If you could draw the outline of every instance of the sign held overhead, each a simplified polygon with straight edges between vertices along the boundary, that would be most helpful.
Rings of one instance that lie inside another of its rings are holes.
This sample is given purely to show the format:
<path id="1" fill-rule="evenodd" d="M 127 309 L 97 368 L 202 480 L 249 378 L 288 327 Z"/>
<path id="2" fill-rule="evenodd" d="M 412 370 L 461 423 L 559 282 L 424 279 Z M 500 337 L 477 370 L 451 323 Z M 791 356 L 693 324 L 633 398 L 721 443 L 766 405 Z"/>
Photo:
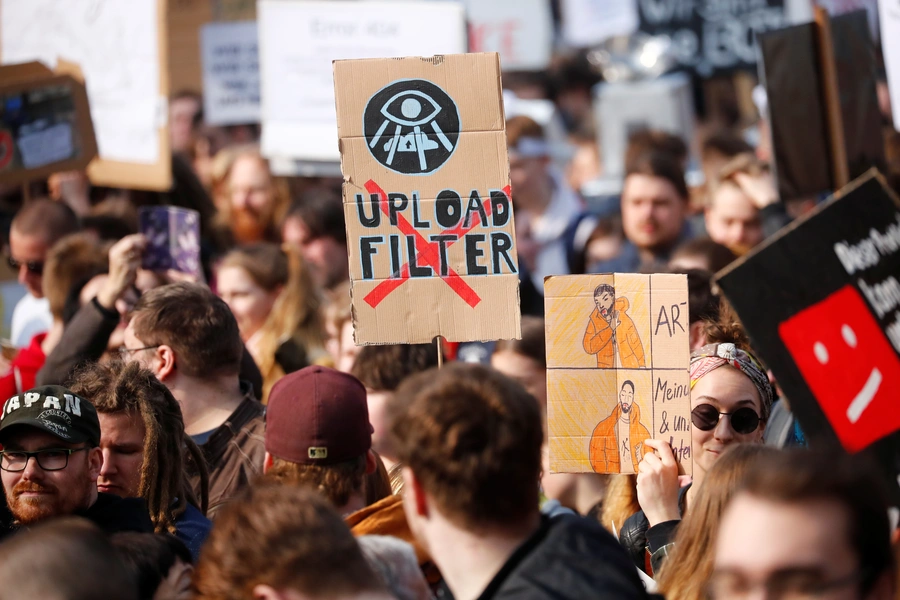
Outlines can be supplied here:
<path id="1" fill-rule="evenodd" d="M 498 55 L 491 53 L 412 58 L 334 61 L 334 76 L 342 170 L 344 176 L 343 197 L 348 238 L 355 337 L 357 344 L 422 343 L 441 335 L 449 341 L 497 340 L 519 337 L 518 266 L 516 255 Z"/>

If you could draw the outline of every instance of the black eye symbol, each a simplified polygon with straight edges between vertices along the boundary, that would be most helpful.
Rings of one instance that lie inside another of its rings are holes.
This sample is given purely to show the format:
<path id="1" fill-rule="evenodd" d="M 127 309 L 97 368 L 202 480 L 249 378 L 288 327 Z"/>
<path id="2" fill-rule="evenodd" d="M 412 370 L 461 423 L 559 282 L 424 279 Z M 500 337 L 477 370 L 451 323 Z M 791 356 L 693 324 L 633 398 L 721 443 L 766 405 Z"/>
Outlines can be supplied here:
<path id="1" fill-rule="evenodd" d="M 380 112 L 389 120 L 397 124 L 411 127 L 425 124 L 434 119 L 442 109 L 429 95 L 417 90 L 405 90 L 394 95 L 385 103 Z M 428 109 L 428 103 L 433 110 L 430 114 L 425 114 Z M 394 108 L 402 116 L 398 116 L 390 108 Z"/>

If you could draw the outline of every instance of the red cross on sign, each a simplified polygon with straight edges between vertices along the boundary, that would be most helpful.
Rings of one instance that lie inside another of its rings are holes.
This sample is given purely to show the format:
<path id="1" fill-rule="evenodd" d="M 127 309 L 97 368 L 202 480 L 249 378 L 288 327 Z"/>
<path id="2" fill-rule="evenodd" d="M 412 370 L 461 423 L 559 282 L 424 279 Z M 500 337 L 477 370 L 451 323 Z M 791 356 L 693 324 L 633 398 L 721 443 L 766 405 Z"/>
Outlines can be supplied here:
<path id="1" fill-rule="evenodd" d="M 439 248 L 437 243 L 428 241 L 401 215 L 397 215 L 397 227 L 405 235 L 414 236 L 417 253 L 416 262 L 425 264 L 433 268 L 436 273 L 440 273 L 439 262 Z M 390 278 L 381 282 L 363 298 L 374 309 L 391 293 L 402 285 L 410 278 L 409 263 L 407 262 L 401 267 L 400 271 L 392 274 Z M 480 303 L 481 299 L 459 274 L 449 268 L 449 275 L 440 278 L 446 282 L 457 295 L 473 308 Z M 376 183 L 370 179 L 363 185 L 367 191 L 378 196 L 380 208 L 386 215 L 390 215 L 387 193 Z M 450 230 L 443 230 L 443 234 L 456 235 L 458 240 L 480 223 L 480 217 L 476 214 L 467 228 L 462 222 Z M 490 203 L 484 205 L 485 215 L 490 216 L 492 207 Z M 501 190 L 509 197 L 512 189 L 508 185 Z M 448 242 L 448 247 L 455 242 Z"/>

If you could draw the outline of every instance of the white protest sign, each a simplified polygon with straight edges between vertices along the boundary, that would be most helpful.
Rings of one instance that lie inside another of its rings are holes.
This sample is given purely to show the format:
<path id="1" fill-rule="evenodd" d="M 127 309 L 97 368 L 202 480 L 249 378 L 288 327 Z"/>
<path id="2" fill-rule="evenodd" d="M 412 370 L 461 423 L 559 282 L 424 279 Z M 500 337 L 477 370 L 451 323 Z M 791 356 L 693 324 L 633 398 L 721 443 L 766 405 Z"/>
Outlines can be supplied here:
<path id="1" fill-rule="evenodd" d="M 637 29 L 640 22 L 636 0 L 618 0 L 614 2 L 599 2 L 595 0 L 562 0 L 561 6 L 562 18 L 562 36 L 569 45 L 577 47 L 585 47 L 600 43 L 613 36 L 633 34 Z"/>
<path id="2" fill-rule="evenodd" d="M 889 88 L 893 118 L 894 129 L 900 131 L 900 0 L 879 0 L 879 7 L 882 49 Z"/>
<path id="3" fill-rule="evenodd" d="M 157 0 L 124 0 L 100 2 L 93 0 L 0 0 L 0 55 L 4 64 L 38 60 L 53 66 L 59 57 L 78 64 L 84 75 L 100 158 L 130 163 L 152 164 L 160 158 L 159 136 L 160 115 L 165 115 L 165 99 L 160 96 L 160 78 Z"/>
<path id="4" fill-rule="evenodd" d="M 257 42 L 258 38 L 256 20 L 235 22 L 210 23 L 202 27 L 201 33 L 204 97 L 204 120 L 210 125 L 226 125 L 258 122 L 260 118 L 260 81 Z"/>
<path id="5" fill-rule="evenodd" d="M 320 1 L 259 0 L 258 11 L 262 106 L 262 151 L 265 156 L 318 161 L 339 161 L 339 155 L 332 68 L 332 60 L 449 54 L 466 52 L 465 14 L 462 5 L 456 2 L 368 2 L 352 3 Z"/>
<path id="6" fill-rule="evenodd" d="M 465 0 L 465 4 L 469 23 L 469 51 L 474 52 L 498 52 L 501 57 L 501 62 L 503 70 L 543 70 L 549 65 L 552 49 L 552 16 L 549 2 L 545 0 Z"/>

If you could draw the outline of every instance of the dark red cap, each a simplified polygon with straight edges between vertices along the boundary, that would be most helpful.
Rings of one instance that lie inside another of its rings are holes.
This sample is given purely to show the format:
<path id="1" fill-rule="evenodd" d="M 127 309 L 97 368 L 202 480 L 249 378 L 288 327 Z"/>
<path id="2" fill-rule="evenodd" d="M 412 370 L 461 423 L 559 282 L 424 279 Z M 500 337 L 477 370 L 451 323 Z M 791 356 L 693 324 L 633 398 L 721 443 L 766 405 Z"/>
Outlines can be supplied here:
<path id="1" fill-rule="evenodd" d="M 272 456 L 300 464 L 331 465 L 363 456 L 371 447 L 372 426 L 369 422 L 366 391 L 361 382 L 351 375 L 322 366 L 311 366 L 282 377 L 273 387 L 269 396 L 266 418 L 265 448 Z"/>

